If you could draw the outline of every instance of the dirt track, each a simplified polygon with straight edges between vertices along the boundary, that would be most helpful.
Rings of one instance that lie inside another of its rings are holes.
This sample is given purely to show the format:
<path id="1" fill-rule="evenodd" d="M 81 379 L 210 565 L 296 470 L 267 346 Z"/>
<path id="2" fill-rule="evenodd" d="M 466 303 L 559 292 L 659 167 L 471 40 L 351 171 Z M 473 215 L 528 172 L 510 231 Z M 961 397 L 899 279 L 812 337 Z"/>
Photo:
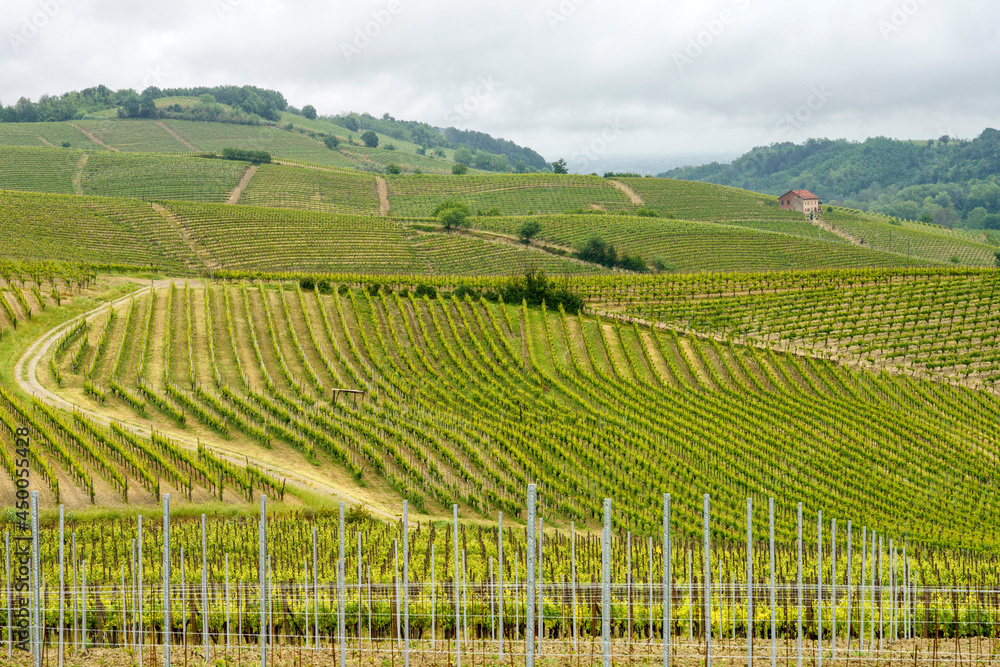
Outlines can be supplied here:
<path id="1" fill-rule="evenodd" d="M 60 335 L 82 319 L 89 319 L 127 302 L 130 298 L 144 294 L 150 290 L 150 286 L 146 285 L 134 293 L 120 297 L 59 325 L 34 342 L 15 363 L 14 373 L 16 382 L 23 391 L 56 408 L 80 412 L 103 426 L 108 426 L 112 421 L 100 413 L 70 402 L 46 388 L 38 379 L 38 369 L 46 355 L 58 341 Z M 272 464 L 263 469 L 268 473 L 288 480 L 289 485 L 311 492 L 330 496 L 352 505 L 364 505 L 365 503 L 352 495 L 347 489 L 338 487 L 315 475 Z M 209 446 L 214 454 L 235 464 L 244 463 L 245 453 L 235 446 L 230 450 L 224 450 L 214 446 Z M 136 422 L 119 420 L 120 425 L 143 437 L 150 437 L 149 427 Z M 198 442 L 188 437 L 171 434 L 171 439 L 186 448 L 196 452 Z M 172 281 L 164 279 L 151 283 L 154 290 L 168 287 Z M 373 513 L 392 518 L 387 512 L 368 506 Z M 188 282 L 193 286 L 199 285 L 199 281 Z"/>

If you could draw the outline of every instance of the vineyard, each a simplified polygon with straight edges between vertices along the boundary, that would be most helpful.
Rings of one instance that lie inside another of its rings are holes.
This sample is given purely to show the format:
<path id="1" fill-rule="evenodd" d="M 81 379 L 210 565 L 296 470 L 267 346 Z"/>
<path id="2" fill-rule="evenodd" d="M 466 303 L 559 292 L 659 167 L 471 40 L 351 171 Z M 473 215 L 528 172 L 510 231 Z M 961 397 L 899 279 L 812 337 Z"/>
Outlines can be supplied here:
<path id="1" fill-rule="evenodd" d="M 537 218 L 541 226 L 540 238 L 568 246 L 579 247 L 590 237 L 599 236 L 616 247 L 619 253 L 638 254 L 650 265 L 659 258 L 667 270 L 683 272 L 712 271 L 735 271 L 739 272 L 829 268 L 914 266 L 923 263 L 895 255 L 850 246 L 828 233 L 820 240 L 814 235 L 811 239 L 797 238 L 786 234 L 707 222 L 611 215 L 551 215 Z M 472 224 L 478 228 L 513 236 L 522 220 L 508 217 L 477 217 Z"/>
<path id="2" fill-rule="evenodd" d="M 675 328 L 716 336 L 753 340 L 774 347 L 796 347 L 837 360 L 877 369 L 891 368 L 938 379 L 961 381 L 970 386 L 996 388 L 1000 377 L 1000 317 L 995 306 L 1000 282 L 994 270 L 935 270 L 898 272 L 835 272 L 775 275 L 749 280 L 716 276 L 696 277 L 691 279 L 664 277 L 637 280 L 624 293 L 620 284 L 593 288 L 589 293 L 594 303 Z"/>
<path id="3" fill-rule="evenodd" d="M 416 297 L 413 292 L 339 287 L 324 295 L 278 284 L 246 283 L 162 288 L 118 306 L 115 318 L 98 317 L 85 329 L 89 348 L 72 368 L 72 344 L 43 362 L 40 378 L 50 389 L 125 423 L 157 423 L 165 436 L 198 441 L 279 468 L 324 470 L 337 479 L 363 482 L 372 494 L 404 495 L 419 510 L 434 514 L 455 502 L 486 515 L 517 512 L 525 483 L 537 480 L 554 521 L 591 523 L 601 516 L 599 497 L 616 499 L 616 527 L 644 534 L 656 528 L 656 494 L 670 489 L 677 507 L 679 530 L 691 536 L 701 490 L 711 490 L 720 516 L 735 516 L 746 497 L 798 498 L 830 516 L 849 517 L 880 532 L 891 530 L 925 544 L 979 549 L 994 545 L 996 535 L 981 525 L 1000 502 L 992 479 L 1000 406 L 992 394 L 895 375 L 866 373 L 823 359 L 642 328 L 609 320 L 448 296 Z M 713 530 L 722 539 L 739 539 L 740 523 L 721 519 Z M 122 497 L 122 484 L 107 473 L 105 503 Z M 132 483 L 132 502 L 154 499 Z"/>
<path id="4" fill-rule="evenodd" d="M 167 128 L 152 120 L 83 120 L 72 123 L 79 129 L 94 136 L 98 141 L 116 151 L 131 152 L 177 154 L 191 152 L 190 148 L 171 134 Z"/>
<path id="5" fill-rule="evenodd" d="M 899 225 L 881 221 L 871 217 L 864 217 L 855 212 L 832 208 L 823 212 L 823 219 L 856 239 L 862 246 L 909 257 L 921 258 L 936 262 L 973 266 L 994 266 L 996 247 L 963 235 L 932 228 L 928 225 Z"/>
<path id="6" fill-rule="evenodd" d="M 442 234 L 426 234 L 417 238 L 413 246 L 425 263 L 425 271 L 431 275 L 470 275 L 503 276 L 520 275 L 530 271 L 544 271 L 551 275 L 593 274 L 607 272 L 603 267 L 552 254 L 532 248 L 528 249 L 510 242 L 503 242 L 460 235 Z"/>
<path id="7" fill-rule="evenodd" d="M 14 147 L 3 147 L 0 151 L 0 190 L 29 191 L 49 193 L 73 194 L 73 175 L 84 153 L 80 151 L 61 149 Z"/>
<path id="8" fill-rule="evenodd" d="M 415 175 L 388 177 L 391 215 L 403 217 L 428 217 L 437 204 L 445 200 L 454 200 L 466 204 L 474 211 L 498 208 L 503 215 L 550 214 L 562 213 L 569 210 L 598 208 L 602 210 L 619 211 L 634 208 L 627 196 L 600 177 L 544 175 L 515 175 L 467 176 L 458 178 L 451 176 Z"/>
<path id="9" fill-rule="evenodd" d="M 334 213 L 346 213 L 356 215 L 376 215 L 379 211 L 379 202 L 375 176 L 369 173 L 345 170 L 341 171 L 310 169 L 269 165 L 261 165 L 238 201 L 241 205 L 296 209 Z"/>
<path id="10" fill-rule="evenodd" d="M 81 186 L 84 194 L 93 196 L 200 201 L 222 203 L 236 186 L 247 167 L 245 163 L 184 157 L 146 155 L 139 153 L 117 153 L 105 152 L 91 155 L 82 172 Z"/>
<path id="11" fill-rule="evenodd" d="M 146 204 L 135 200 L 32 194 L 0 191 L 0 257 L 17 259 L 54 260 L 95 264 L 131 265 L 136 268 L 154 266 L 181 274 L 192 259 L 192 253 L 165 220 Z"/>

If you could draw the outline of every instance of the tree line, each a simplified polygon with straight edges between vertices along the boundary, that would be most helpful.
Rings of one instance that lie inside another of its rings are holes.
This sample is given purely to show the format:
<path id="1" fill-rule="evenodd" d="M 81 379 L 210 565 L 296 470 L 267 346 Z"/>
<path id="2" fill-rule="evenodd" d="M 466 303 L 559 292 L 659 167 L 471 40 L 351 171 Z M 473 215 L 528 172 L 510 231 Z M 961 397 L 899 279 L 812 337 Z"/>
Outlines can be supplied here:
<path id="1" fill-rule="evenodd" d="M 947 135 L 922 141 L 906 141 L 877 136 L 862 142 L 825 139 L 811 139 L 801 144 L 785 142 L 755 148 L 729 164 L 713 163 L 696 167 L 685 167 L 662 173 L 661 177 L 710 182 L 779 195 L 791 189 L 810 189 L 826 203 L 865 210 L 901 218 L 976 229 L 1000 229 L 1000 131 L 988 127 L 975 140 L 955 139 Z"/>

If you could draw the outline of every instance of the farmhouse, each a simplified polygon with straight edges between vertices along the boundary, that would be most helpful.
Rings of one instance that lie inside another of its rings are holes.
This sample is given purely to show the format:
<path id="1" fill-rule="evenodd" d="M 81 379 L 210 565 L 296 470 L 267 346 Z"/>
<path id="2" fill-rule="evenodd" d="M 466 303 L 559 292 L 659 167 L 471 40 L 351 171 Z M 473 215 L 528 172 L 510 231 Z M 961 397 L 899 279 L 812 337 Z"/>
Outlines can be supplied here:
<path id="1" fill-rule="evenodd" d="M 781 208 L 790 210 L 794 210 L 806 214 L 817 213 L 821 211 L 821 203 L 816 195 L 807 190 L 794 190 L 781 195 L 779 199 Z"/>

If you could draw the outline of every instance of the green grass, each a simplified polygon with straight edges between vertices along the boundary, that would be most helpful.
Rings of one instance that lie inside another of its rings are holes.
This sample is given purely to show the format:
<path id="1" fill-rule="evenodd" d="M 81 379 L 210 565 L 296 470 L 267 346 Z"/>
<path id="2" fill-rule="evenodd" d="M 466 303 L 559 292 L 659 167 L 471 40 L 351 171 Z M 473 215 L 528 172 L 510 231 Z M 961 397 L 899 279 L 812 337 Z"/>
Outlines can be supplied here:
<path id="1" fill-rule="evenodd" d="M 164 156 L 135 153 L 104 153 L 92 154 L 83 171 L 82 186 L 85 194 L 109 197 L 134 197 L 146 199 L 166 199 L 217 202 L 222 203 L 235 187 L 248 167 L 247 163 L 187 157 Z"/>

